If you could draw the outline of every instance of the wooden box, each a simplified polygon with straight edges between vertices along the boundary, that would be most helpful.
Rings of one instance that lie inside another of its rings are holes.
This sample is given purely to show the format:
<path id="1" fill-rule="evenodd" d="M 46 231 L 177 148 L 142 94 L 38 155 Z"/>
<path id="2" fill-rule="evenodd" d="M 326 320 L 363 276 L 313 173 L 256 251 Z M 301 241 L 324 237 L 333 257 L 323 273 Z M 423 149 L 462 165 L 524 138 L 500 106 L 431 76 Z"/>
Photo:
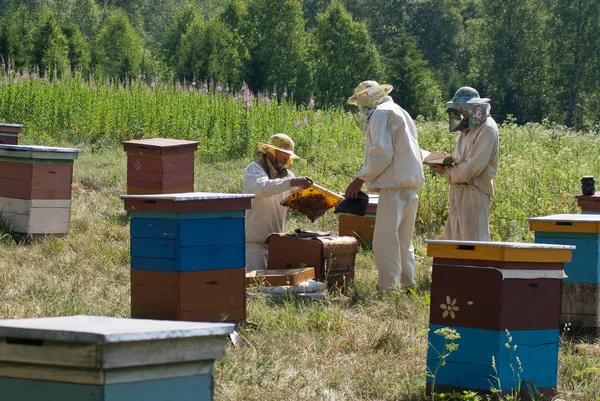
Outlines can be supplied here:
<path id="1" fill-rule="evenodd" d="M 256 285 L 273 286 L 294 286 L 311 279 L 315 279 L 314 268 L 309 266 L 308 268 L 288 269 L 258 270 L 250 272 L 246 274 L 246 286 Z"/>
<path id="2" fill-rule="evenodd" d="M 74 160 L 78 157 L 79 149 L 60 148 L 36 146 L 8 145 L 0 145 L 0 212 L 3 221 L 13 232 L 29 234 L 67 234 L 69 229 L 71 198 L 71 190 Z"/>
<path id="3" fill-rule="evenodd" d="M 378 202 L 378 195 L 374 195 L 370 194 L 367 208 L 367 212 L 365 216 L 358 216 L 347 214 L 339 214 L 338 219 L 338 230 L 339 236 L 354 236 L 360 243 L 368 245 L 372 244 L 376 213 Z"/>
<path id="4" fill-rule="evenodd" d="M 517 356 L 521 361 L 525 370 L 521 374 L 521 380 L 531 380 L 547 396 L 556 392 L 562 287 L 565 275 L 563 269 L 564 263 L 570 260 L 573 247 L 565 245 L 532 244 L 458 241 L 427 241 L 427 256 L 433 257 L 433 267 L 430 310 L 430 326 L 427 368 L 435 370 L 441 359 L 435 350 L 445 340 L 434 332 L 443 327 L 452 328 L 460 334 L 459 349 L 448 357 L 445 367 L 440 370 L 436 378 L 436 391 L 462 390 L 489 391 L 491 382 L 503 392 L 516 388 L 511 367 L 517 366 Z M 495 357 L 498 373 L 492 370 L 491 356 Z M 505 347 L 511 337 L 510 350 Z M 500 384 L 493 378 L 500 377 Z"/>
<path id="5" fill-rule="evenodd" d="M 562 324 L 570 323 L 575 327 L 595 332 L 600 332 L 600 301 L 598 297 L 600 282 L 600 214 L 571 214 L 553 215 L 529 219 L 530 229 L 535 232 L 535 242 L 539 243 L 571 245 L 575 247 L 571 262 L 565 263 L 565 272 L 568 277 L 565 280 L 563 288 L 562 315 Z"/>
<path id="6" fill-rule="evenodd" d="M 580 195 L 576 196 L 578 204 L 583 214 L 596 214 L 600 213 L 600 192 L 597 192 L 593 195 Z"/>
<path id="7" fill-rule="evenodd" d="M 194 154 L 200 142 L 159 138 L 136 140 L 122 142 L 127 153 L 127 180 L 128 194 L 156 194 L 194 192 Z"/>
<path id="8" fill-rule="evenodd" d="M 0 144 L 14 145 L 18 145 L 18 136 L 22 129 L 23 125 L 19 124 L 14 124 L 0 123 Z"/>
<path id="9" fill-rule="evenodd" d="M 94 316 L 69 316 L 48 318 L 4 320 L 0 321 L 0 384 L 3 399 L 14 401 L 45 400 L 78 401 L 155 401 L 191 399 L 200 400 L 213 400 L 213 370 L 215 360 L 224 357 L 228 334 L 233 333 L 234 325 L 226 323 L 202 323 L 128 319 Z"/>
<path id="10" fill-rule="evenodd" d="M 141 318 L 169 320 L 209 321 L 216 322 L 224 321 L 237 323 L 246 320 L 245 268 L 234 269 L 212 270 L 177 273 L 159 271 L 137 270 L 131 270 L 131 317 L 136 318 Z"/>
<path id="11" fill-rule="evenodd" d="M 322 236 L 310 238 L 297 238 L 292 234 L 277 233 L 269 235 L 269 249 L 267 261 L 268 270 L 277 269 L 300 268 L 310 266 L 315 267 L 315 280 L 326 282 L 331 286 L 336 285 L 341 286 L 353 280 L 356 255 L 358 248 L 357 240 L 353 237 L 344 237 Z"/>

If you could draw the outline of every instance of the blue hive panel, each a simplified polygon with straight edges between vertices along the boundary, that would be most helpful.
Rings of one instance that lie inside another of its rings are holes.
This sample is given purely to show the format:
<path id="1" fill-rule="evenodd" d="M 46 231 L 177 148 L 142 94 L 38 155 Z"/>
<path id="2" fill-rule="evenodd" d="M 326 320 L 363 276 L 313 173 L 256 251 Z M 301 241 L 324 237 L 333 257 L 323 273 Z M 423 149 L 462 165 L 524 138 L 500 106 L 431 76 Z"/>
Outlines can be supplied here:
<path id="1" fill-rule="evenodd" d="M 188 247 L 210 245 L 237 245 L 245 242 L 245 221 L 243 217 L 235 218 L 216 218 L 194 219 L 181 219 L 179 223 L 180 225 L 180 247 Z"/>
<path id="2" fill-rule="evenodd" d="M 558 329 L 546 330 L 514 330 L 509 332 L 456 327 L 450 327 L 458 332 L 462 338 L 455 341 L 459 347 L 446 358 L 446 365 L 438 370 L 435 381 L 436 385 L 443 385 L 476 390 L 490 390 L 490 384 L 501 390 L 509 390 L 515 388 L 516 377 L 514 371 L 519 372 L 519 363 L 523 370 L 519 375 L 521 380 L 529 380 L 534 382 L 538 388 L 551 388 L 556 386 L 558 370 L 558 353 L 559 333 Z M 446 340 L 433 332 L 445 326 L 431 324 L 428 338 L 430 343 L 427 356 L 427 366 L 430 373 L 436 370 L 440 358 L 434 349 L 443 352 Z M 495 360 L 496 372 L 492 365 L 492 356 Z M 427 381 L 431 384 L 432 378 L 428 377 Z"/>
<path id="3" fill-rule="evenodd" d="M 145 218 L 132 218 L 130 221 L 130 238 L 148 238 L 171 239 L 175 239 L 179 238 L 179 219 L 167 219 Z"/>
<path id="4" fill-rule="evenodd" d="M 0 378 L 0 384 L 3 399 L 14 401 L 49 400 L 72 401 L 207 401 L 213 401 L 213 375 L 195 375 L 182 377 L 103 385 L 80 384 L 24 379 Z"/>
<path id="5" fill-rule="evenodd" d="M 598 284 L 600 281 L 600 236 L 596 233 L 549 232 L 535 232 L 535 243 L 573 245 L 577 247 L 572 254 L 572 260 L 564 264 L 565 273 L 568 277 L 564 281 L 564 283 Z"/>
<path id="6" fill-rule="evenodd" d="M 184 247 L 180 248 L 180 260 L 179 271 L 184 272 L 203 270 L 211 270 L 224 269 L 245 268 L 245 243 L 235 245 L 200 246 L 196 247 Z"/>
<path id="7" fill-rule="evenodd" d="M 179 256 L 179 245 L 178 240 L 172 239 L 137 238 L 131 238 L 130 243 L 130 249 L 131 257 L 159 258 L 164 259 L 177 259 Z"/>
<path id="8" fill-rule="evenodd" d="M 164 258 L 155 258 L 135 257 L 131 257 L 131 270 L 148 270 L 152 271 L 175 272 L 179 272 L 179 258 L 174 258 L 170 259 Z"/>

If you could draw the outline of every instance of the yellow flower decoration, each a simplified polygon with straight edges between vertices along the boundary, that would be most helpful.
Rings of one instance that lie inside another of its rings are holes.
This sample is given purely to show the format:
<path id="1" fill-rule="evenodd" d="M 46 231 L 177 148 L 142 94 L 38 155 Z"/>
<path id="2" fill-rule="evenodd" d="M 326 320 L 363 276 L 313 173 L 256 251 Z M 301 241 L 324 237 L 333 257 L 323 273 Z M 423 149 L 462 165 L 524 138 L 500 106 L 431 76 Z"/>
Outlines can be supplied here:
<path id="1" fill-rule="evenodd" d="M 455 319 L 456 315 L 455 312 L 459 311 L 459 307 L 457 305 L 456 307 L 457 299 L 451 299 L 449 295 L 446 298 L 446 302 L 445 304 L 441 304 L 440 307 L 444 311 L 442 317 L 446 318 L 449 314 L 452 319 Z"/>

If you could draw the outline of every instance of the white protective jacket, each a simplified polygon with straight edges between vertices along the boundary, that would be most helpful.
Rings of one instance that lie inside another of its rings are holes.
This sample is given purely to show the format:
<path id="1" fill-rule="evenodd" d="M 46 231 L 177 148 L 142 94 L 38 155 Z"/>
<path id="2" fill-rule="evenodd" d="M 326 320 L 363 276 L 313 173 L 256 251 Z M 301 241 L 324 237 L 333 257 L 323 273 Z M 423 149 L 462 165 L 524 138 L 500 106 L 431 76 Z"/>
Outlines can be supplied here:
<path id="1" fill-rule="evenodd" d="M 291 181 L 295 176 L 292 171 L 288 170 L 288 177 L 282 178 L 270 179 L 265 171 L 256 161 L 247 166 L 243 178 L 243 193 L 250 193 L 256 195 L 252 202 L 251 209 L 246 211 L 245 218 L 246 241 L 263 244 L 269 234 L 283 232 L 285 219 L 288 209 L 280 204 L 283 199 L 290 195 L 291 191 Z"/>
<path id="2" fill-rule="evenodd" d="M 418 145 L 416 127 L 410 115 L 390 99 L 378 105 L 372 114 L 364 129 L 365 141 L 365 149 L 364 168 L 356 175 L 364 181 L 368 190 L 377 192 L 384 188 L 409 188 L 420 189 L 425 181 L 421 159 L 421 153 Z"/>
<path id="3" fill-rule="evenodd" d="M 493 185 L 493 178 L 495 177 L 498 167 L 498 152 L 499 148 L 498 127 L 494 120 L 489 116 L 486 122 L 474 128 L 466 133 L 461 133 L 457 136 L 455 149 L 453 153 L 454 159 L 460 162 L 454 166 L 450 167 L 445 170 L 444 176 L 446 180 L 450 185 L 461 184 L 474 185 L 489 196 L 493 195 L 494 190 Z"/>

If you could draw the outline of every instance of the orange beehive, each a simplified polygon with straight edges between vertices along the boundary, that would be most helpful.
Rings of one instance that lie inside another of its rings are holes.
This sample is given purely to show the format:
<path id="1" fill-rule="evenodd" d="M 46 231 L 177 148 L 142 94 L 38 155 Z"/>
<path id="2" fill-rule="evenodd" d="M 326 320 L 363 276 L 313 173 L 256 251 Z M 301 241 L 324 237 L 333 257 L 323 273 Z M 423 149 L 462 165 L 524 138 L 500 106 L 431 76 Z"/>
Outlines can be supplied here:
<path id="1" fill-rule="evenodd" d="M 160 194 L 194 192 L 194 154 L 200 142 L 193 141 L 158 138 L 148 139 L 127 141 L 123 142 L 124 149 L 127 153 L 127 194 Z"/>

